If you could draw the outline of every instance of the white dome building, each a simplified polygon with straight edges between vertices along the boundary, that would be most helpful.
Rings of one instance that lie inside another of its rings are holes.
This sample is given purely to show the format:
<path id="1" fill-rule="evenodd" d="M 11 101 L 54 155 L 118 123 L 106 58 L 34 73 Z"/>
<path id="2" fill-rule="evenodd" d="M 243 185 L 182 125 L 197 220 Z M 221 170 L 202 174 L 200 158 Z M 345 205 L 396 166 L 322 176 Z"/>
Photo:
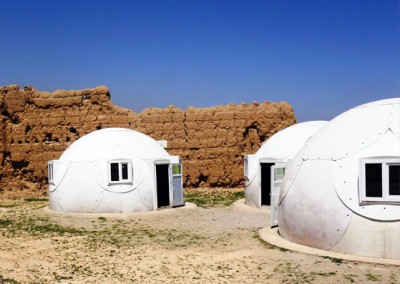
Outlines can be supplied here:
<path id="1" fill-rule="evenodd" d="M 279 195 L 279 191 L 286 167 L 309 138 L 319 129 L 328 122 L 325 121 L 310 121 L 293 125 L 278 132 L 264 142 L 255 155 L 248 155 L 244 157 L 245 169 L 245 200 L 247 205 L 259 207 L 265 205 L 272 205 L 276 204 L 276 206 L 271 208 L 271 226 L 277 225 L 276 208 L 277 210 L 277 198 Z"/>
<path id="2" fill-rule="evenodd" d="M 117 128 L 109 128 L 92 132 L 82 137 L 69 146 L 58 160 L 49 161 L 49 194 L 50 208 L 55 211 L 74 212 L 130 212 L 155 210 L 164 206 L 179 206 L 184 205 L 182 186 L 181 162 L 179 156 L 170 156 L 162 146 L 155 140 L 141 133 L 129 129 Z"/>
<path id="3" fill-rule="evenodd" d="M 338 116 L 313 135 L 299 152 L 287 170 L 280 193 L 278 213 L 279 223 L 279 233 L 288 240 L 300 244 L 322 249 L 363 256 L 400 259 L 400 98 L 377 101 L 356 107 Z"/>

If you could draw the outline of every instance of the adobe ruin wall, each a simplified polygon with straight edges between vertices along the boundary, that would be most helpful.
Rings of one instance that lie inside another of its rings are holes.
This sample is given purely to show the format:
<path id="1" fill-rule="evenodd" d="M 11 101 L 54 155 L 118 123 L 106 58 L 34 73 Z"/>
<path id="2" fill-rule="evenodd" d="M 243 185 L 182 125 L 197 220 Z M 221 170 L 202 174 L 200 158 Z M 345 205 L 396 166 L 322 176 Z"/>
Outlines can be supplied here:
<path id="1" fill-rule="evenodd" d="M 21 91 L 17 85 L 0 87 L 0 191 L 22 191 L 39 190 L 46 194 L 47 184 L 47 161 L 54 159 L 58 159 L 66 148 L 78 138 L 97 129 L 112 127 L 123 127 L 137 130 L 146 134 L 157 140 L 168 140 L 168 153 L 181 156 L 183 165 L 183 179 L 185 187 L 235 187 L 243 185 L 243 156 L 257 151 L 262 142 L 280 130 L 294 124 L 296 120 L 291 106 L 287 102 L 273 103 L 269 102 L 237 105 L 233 104 L 206 108 L 189 108 L 185 110 L 172 106 L 165 108 L 149 108 L 139 113 L 113 105 L 109 90 L 104 86 L 91 89 L 66 91 L 42 92 L 28 86 Z"/>

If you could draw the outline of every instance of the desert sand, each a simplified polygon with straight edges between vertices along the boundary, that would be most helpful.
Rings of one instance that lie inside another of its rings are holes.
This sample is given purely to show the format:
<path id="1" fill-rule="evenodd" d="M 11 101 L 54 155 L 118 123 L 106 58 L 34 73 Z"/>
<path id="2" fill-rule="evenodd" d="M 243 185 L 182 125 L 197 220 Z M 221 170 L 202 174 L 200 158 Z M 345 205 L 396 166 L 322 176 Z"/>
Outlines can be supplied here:
<path id="1" fill-rule="evenodd" d="M 246 206 L 242 199 L 230 206 L 202 208 L 188 202 L 185 207 L 166 209 L 150 212 L 122 214 L 93 214 L 57 213 L 50 210 L 46 200 L 29 202 L 21 200 L 1 200 L 0 205 L 0 283 L 7 283 L 398 283 L 400 279 L 399 267 L 392 265 L 374 264 L 313 255 L 288 250 L 271 245 L 260 239 L 258 231 L 269 224 L 269 207 L 257 208 Z"/>

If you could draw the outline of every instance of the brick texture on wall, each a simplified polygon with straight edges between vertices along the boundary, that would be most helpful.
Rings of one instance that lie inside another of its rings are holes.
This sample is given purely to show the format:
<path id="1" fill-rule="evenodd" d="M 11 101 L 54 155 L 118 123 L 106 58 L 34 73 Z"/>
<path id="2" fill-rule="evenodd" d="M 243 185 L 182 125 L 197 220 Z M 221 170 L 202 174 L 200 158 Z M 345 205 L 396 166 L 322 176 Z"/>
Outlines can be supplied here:
<path id="1" fill-rule="evenodd" d="M 183 178 L 185 187 L 235 187 L 243 185 L 243 156 L 257 151 L 261 143 L 280 130 L 294 124 L 296 120 L 291 106 L 287 102 L 274 103 L 270 102 L 198 108 L 190 107 L 186 110 L 171 106 L 164 108 L 148 108 L 139 113 L 113 105 L 108 87 L 102 86 L 91 89 L 47 92 L 42 92 L 28 86 L 21 90 L 16 84 L 0 88 L 0 191 L 11 190 L 47 190 L 47 161 L 54 159 L 58 159 L 66 148 L 80 137 L 95 130 L 110 127 L 123 127 L 137 130 L 157 140 L 168 140 L 168 153 L 181 156 L 183 165 Z"/>

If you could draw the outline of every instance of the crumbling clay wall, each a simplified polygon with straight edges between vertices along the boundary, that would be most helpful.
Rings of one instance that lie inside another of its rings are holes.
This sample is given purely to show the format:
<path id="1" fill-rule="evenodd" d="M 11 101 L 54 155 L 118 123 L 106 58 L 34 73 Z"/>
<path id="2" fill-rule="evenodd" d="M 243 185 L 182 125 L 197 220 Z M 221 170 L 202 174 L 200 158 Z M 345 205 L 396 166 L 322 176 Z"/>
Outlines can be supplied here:
<path id="1" fill-rule="evenodd" d="M 232 187 L 243 185 L 243 155 L 256 152 L 262 142 L 278 131 L 295 123 L 295 118 L 291 107 L 287 102 L 275 103 L 270 102 L 212 107 L 208 108 L 190 108 L 184 110 L 171 106 L 164 109 L 149 108 L 140 113 L 115 106 L 111 103 L 109 90 L 104 86 L 86 90 L 70 91 L 41 92 L 30 87 L 26 87 L 21 91 L 16 84 L 0 88 L 0 190 L 28 190 L 34 188 L 46 190 L 47 186 L 47 161 L 54 159 L 58 159 L 66 148 L 78 138 L 97 129 L 109 127 L 122 127 L 138 130 L 157 140 L 168 140 L 168 153 L 181 156 L 183 164 L 184 186 L 189 187 L 207 186 Z"/>

